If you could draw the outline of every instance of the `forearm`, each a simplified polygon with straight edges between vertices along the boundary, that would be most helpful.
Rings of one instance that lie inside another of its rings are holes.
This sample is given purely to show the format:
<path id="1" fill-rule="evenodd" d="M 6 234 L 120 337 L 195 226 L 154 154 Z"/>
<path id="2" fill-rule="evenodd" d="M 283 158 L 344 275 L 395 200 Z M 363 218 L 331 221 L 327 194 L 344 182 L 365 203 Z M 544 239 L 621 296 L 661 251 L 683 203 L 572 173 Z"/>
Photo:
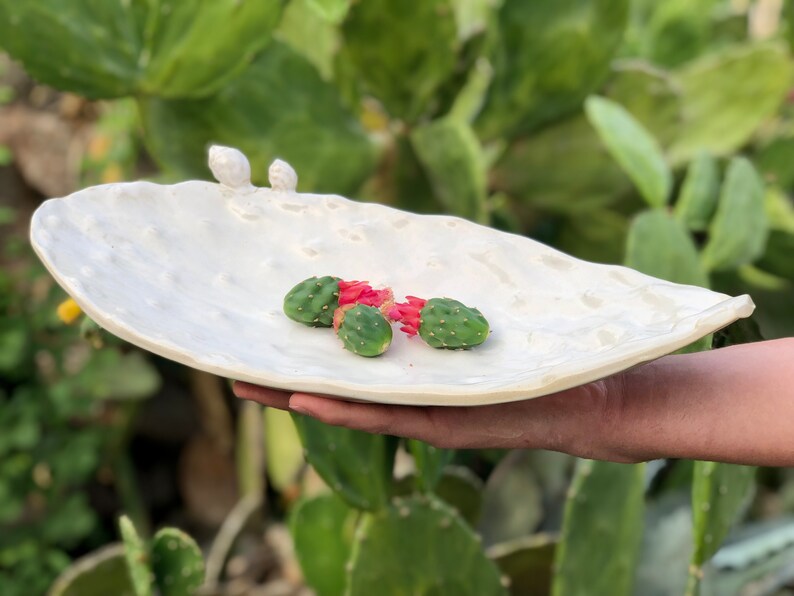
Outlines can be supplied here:
<path id="1" fill-rule="evenodd" d="M 731 347 L 697 354 L 669 356 L 622 374 L 616 382 L 623 385 L 620 397 L 610 404 L 610 422 L 606 422 L 602 440 L 606 458 L 640 461 L 659 458 L 682 458 L 777 466 L 794 466 L 794 338 Z"/>

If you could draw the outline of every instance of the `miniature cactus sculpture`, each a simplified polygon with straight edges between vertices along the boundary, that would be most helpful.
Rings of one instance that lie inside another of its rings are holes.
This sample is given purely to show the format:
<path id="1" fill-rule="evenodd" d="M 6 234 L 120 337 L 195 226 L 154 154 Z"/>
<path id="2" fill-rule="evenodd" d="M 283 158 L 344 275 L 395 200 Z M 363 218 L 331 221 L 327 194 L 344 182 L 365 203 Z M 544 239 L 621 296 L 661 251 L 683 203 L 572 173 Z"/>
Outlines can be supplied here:
<path id="1" fill-rule="evenodd" d="M 290 319 L 308 326 L 317 327 L 330 327 L 333 322 L 333 313 L 338 307 L 350 304 L 361 304 L 378 307 L 393 304 L 393 294 L 390 288 L 374 289 L 365 281 L 346 281 L 334 276 L 313 276 L 299 283 L 288 292 L 284 300 L 284 312 Z"/>
<path id="2" fill-rule="evenodd" d="M 308 326 L 317 327 L 331 327 L 333 320 L 333 313 L 339 305 L 339 278 L 331 276 L 319 277 L 315 276 L 300 282 L 289 291 L 284 300 L 283 310 L 290 319 Z"/>
<path id="3" fill-rule="evenodd" d="M 334 327 L 345 349 L 365 357 L 375 357 L 384 353 L 391 344 L 393 333 L 389 322 L 377 307 L 363 304 L 347 304 L 337 309 L 334 315 Z"/>
<path id="4" fill-rule="evenodd" d="M 490 331 L 488 322 L 478 309 L 467 306 L 456 300 L 448 298 L 435 298 L 427 300 L 408 295 L 405 303 L 395 304 L 388 312 L 391 318 L 402 323 L 401 330 L 410 335 L 418 334 L 430 347 L 448 349 L 468 349 L 481 344 L 487 339 Z"/>

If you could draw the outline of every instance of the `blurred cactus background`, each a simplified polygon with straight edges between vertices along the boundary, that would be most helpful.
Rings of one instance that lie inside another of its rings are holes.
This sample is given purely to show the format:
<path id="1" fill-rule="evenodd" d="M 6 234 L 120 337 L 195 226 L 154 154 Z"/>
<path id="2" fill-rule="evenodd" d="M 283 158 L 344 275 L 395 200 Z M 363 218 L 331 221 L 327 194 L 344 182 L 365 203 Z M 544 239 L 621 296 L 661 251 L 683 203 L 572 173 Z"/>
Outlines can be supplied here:
<path id="1" fill-rule="evenodd" d="M 652 275 L 733 294 L 750 293 L 758 306 L 755 317 L 686 348 L 690 351 L 794 334 L 794 5 L 784 0 L 499 0 L 0 0 L 0 273 L 0 595 L 259 595 L 568 595 L 794 594 L 794 471 L 677 460 L 621 465 L 581 460 L 549 451 L 442 451 L 421 443 L 343 430 L 233 399 L 228 381 L 157 358 L 106 334 L 84 318 L 34 258 L 26 240 L 28 218 L 42 200 L 95 184 L 143 178 L 165 183 L 210 176 L 204 160 L 209 143 L 243 149 L 261 177 L 274 157 L 284 158 L 300 173 L 299 190 L 336 193 L 423 213 L 450 213 L 541 241 L 585 260 L 628 265 Z"/>

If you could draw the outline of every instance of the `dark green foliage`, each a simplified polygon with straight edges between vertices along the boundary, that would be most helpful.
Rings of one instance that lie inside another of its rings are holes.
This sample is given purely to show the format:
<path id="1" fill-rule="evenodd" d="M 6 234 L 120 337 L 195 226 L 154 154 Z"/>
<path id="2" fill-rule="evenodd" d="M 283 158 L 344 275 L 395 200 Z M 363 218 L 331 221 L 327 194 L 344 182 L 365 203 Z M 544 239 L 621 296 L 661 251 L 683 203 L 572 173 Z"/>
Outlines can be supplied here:
<path id="1" fill-rule="evenodd" d="M 686 177 L 675 205 L 675 215 L 688 229 L 695 231 L 703 231 L 707 229 L 717 205 L 720 185 L 718 165 L 715 159 L 707 152 L 703 152 L 694 159 L 688 168 Z"/>
<path id="2" fill-rule="evenodd" d="M 697 594 L 703 566 L 714 554 L 718 550 L 729 531 L 747 506 L 755 488 L 754 481 L 755 467 L 709 462 L 695 462 L 692 501 L 695 549 L 692 557 L 687 595 Z"/>
<path id="3" fill-rule="evenodd" d="M 417 489 L 424 492 L 432 492 L 436 486 L 442 475 L 445 467 L 449 464 L 454 456 L 454 450 L 444 449 L 437 448 L 433 446 L 418 440 L 408 440 L 407 445 L 410 452 L 413 457 L 417 470 L 416 481 L 417 479 Z"/>
<path id="4" fill-rule="evenodd" d="M 122 516 L 119 521 L 120 534 L 123 541 L 128 573 L 135 592 L 136 596 L 149 596 L 153 595 L 154 576 L 151 570 L 151 559 L 148 546 L 139 535 L 130 519 L 126 516 Z"/>
<path id="5" fill-rule="evenodd" d="M 293 419 L 304 447 L 306 459 L 330 487 L 349 505 L 358 509 L 375 510 L 386 505 L 391 491 L 393 465 L 398 442 L 394 437 L 371 434 L 327 425 L 307 416 L 293 415 Z"/>
<path id="6" fill-rule="evenodd" d="M 153 538 L 151 546 L 151 564 L 157 586 L 162 596 L 192 596 L 204 581 L 204 563 L 201 551 L 193 539 L 187 534 L 176 528 L 163 528 L 157 532 Z"/>
<path id="7" fill-rule="evenodd" d="M 486 192 L 486 175 L 484 159 L 479 141 L 468 123 L 449 118 L 444 118 L 416 128 L 412 131 L 411 140 L 417 155 L 425 170 L 437 197 L 447 212 L 483 224 L 487 219 Z"/>
<path id="8" fill-rule="evenodd" d="M 282 1 L 255 2 L 182 0 L 167 4 L 159 2 L 106 2 L 102 0 L 38 0 L 31 2 L 4 0 L 0 4 L 0 42 L 5 50 L 23 63 L 30 73 L 44 83 L 95 98 L 105 98 L 139 94 L 179 97 L 205 96 L 217 90 L 244 68 L 254 54 L 267 45 L 270 31 L 274 28 L 281 12 Z"/>
<path id="9" fill-rule="evenodd" d="M 441 85 L 451 77 L 455 68 L 459 46 L 455 17 L 450 0 L 427 0 L 420 2 L 406 2 L 402 0 L 367 0 L 354 3 L 342 27 L 343 41 L 341 59 L 355 69 L 357 80 L 362 90 L 379 100 L 392 117 L 412 123 L 433 109 L 432 102 Z"/>
<path id="10" fill-rule="evenodd" d="M 539 525 L 543 517 L 542 489 L 534 472 L 534 466 L 529 450 L 516 450 L 509 453 L 497 466 L 490 475 L 484 488 L 482 511 L 478 527 L 486 547 L 519 539 L 533 534 Z"/>
<path id="11" fill-rule="evenodd" d="M 778 45 L 754 45 L 730 47 L 718 53 L 711 53 L 685 65 L 676 75 L 676 81 L 682 92 L 686 118 L 678 136 L 670 151 L 674 162 L 680 162 L 693 158 L 704 149 L 716 155 L 724 155 L 741 147 L 760 124 L 777 110 L 789 88 L 792 66 L 787 52 Z M 736 81 L 742 81 L 742 85 L 736 85 Z"/>
<path id="12" fill-rule="evenodd" d="M 356 519 L 358 514 L 335 495 L 329 494 L 299 501 L 292 510 L 290 516 L 290 529 L 296 554 L 307 583 L 320 596 L 339 596 L 344 592 L 346 577 L 345 565 L 349 557 L 352 545 Z"/>
<path id="13" fill-rule="evenodd" d="M 331 327 L 333 323 L 333 314 L 339 303 L 339 295 L 338 282 L 340 278 L 329 276 L 318 277 L 314 276 L 295 285 L 285 296 L 283 310 L 290 319 L 311 327 Z"/>
<path id="14" fill-rule="evenodd" d="M 343 317 L 337 331 L 337 335 L 346 349 L 358 355 L 366 357 L 376 357 L 382 355 L 390 346 L 393 335 L 390 323 L 376 307 L 358 304 L 349 309 L 343 309 Z"/>
<path id="15" fill-rule="evenodd" d="M 558 541 L 551 536 L 544 534 L 523 537 L 509 542 L 497 544 L 487 549 L 486 555 L 498 565 L 500 569 L 510 580 L 509 588 L 512 595 L 517 596 L 547 596 L 551 590 L 553 564 Z"/>
<path id="16" fill-rule="evenodd" d="M 514 137 L 576 110 L 584 99 L 607 75 L 610 62 L 621 41 L 628 14 L 629 0 L 562 0 L 553 3 L 504 0 L 499 13 L 499 31 L 491 57 L 495 73 L 483 111 L 477 122 L 477 129 L 486 140 L 504 135 Z"/>
<path id="17" fill-rule="evenodd" d="M 753 261 L 762 255 L 766 244 L 769 225 L 764 207 L 764 184 L 750 161 L 742 157 L 735 157 L 729 163 L 716 212 L 709 228 L 709 238 L 702 255 L 703 263 L 708 270 L 719 270 L 732 269 Z"/>
<path id="18" fill-rule="evenodd" d="M 153 98 L 141 99 L 140 105 L 147 146 L 158 161 L 180 179 L 195 177 L 209 178 L 205 148 L 212 143 L 237 147 L 250 159 L 255 184 L 267 185 L 266 177 L 269 165 L 277 157 L 287 160 L 299 173 L 299 190 L 353 194 L 372 170 L 374 162 L 372 145 L 354 116 L 343 105 L 335 88 L 321 78 L 315 67 L 289 47 L 274 41 L 248 68 L 210 99 L 171 101 Z"/>
<path id="19" fill-rule="evenodd" d="M 698 252 L 693 240 L 681 223 L 667 212 L 660 210 L 649 210 L 636 216 L 631 225 L 627 242 L 625 265 L 647 274 L 678 283 L 709 287 L 708 278 L 700 263 Z"/>
<path id="20" fill-rule="evenodd" d="M 479 310 L 465 305 L 458 301 L 447 298 L 434 298 L 427 301 L 420 313 L 420 321 L 419 334 L 425 342 L 432 347 L 444 349 L 468 349 L 484 342 L 487 338 L 490 331 L 488 322 Z"/>
<path id="21" fill-rule="evenodd" d="M 672 174 L 666 162 L 660 146 L 654 137 L 620 105 L 605 98 L 594 96 L 585 101 L 585 109 L 587 116 L 613 157 L 632 180 L 643 198 L 653 207 L 662 207 L 667 203 L 672 185 Z"/>
<path id="22" fill-rule="evenodd" d="M 555 570 L 552 593 L 556 596 L 569 596 L 599 594 L 618 596 L 631 594 L 635 567 L 642 535 L 645 479 L 645 464 L 630 465 L 580 459 L 568 496 L 562 532 L 555 562 Z"/>
<path id="23" fill-rule="evenodd" d="M 494 563 L 485 557 L 479 542 L 471 530 L 454 510 L 432 497 L 395 498 L 389 507 L 365 516 L 357 530 L 352 553 L 346 594 L 350 596 L 369 594 L 381 594 L 385 596 L 411 594 L 475 596 L 486 596 L 506 594 L 498 570 Z"/>

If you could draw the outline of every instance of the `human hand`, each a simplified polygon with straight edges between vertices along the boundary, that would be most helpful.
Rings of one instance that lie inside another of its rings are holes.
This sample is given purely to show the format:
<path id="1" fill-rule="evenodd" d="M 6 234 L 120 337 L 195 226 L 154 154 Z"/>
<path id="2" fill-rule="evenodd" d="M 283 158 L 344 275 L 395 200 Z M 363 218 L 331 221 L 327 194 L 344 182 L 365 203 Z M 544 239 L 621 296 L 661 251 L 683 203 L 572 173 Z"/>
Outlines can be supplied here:
<path id="1" fill-rule="evenodd" d="M 545 448 L 587 458 L 621 462 L 635 462 L 661 458 L 684 458 L 772 466 L 794 466 L 794 351 L 794 338 L 753 343 L 693 354 L 667 356 L 656 361 L 592 383 L 543 397 L 509 403 L 477 407 L 399 406 L 344 401 L 321 396 L 279 391 L 240 382 L 234 384 L 235 395 L 269 406 L 311 416 L 330 424 L 367 431 L 419 439 L 442 448 Z"/>
<path id="2" fill-rule="evenodd" d="M 620 377 L 613 377 L 551 395 L 528 400 L 477 407 L 406 406 L 344 401 L 339 399 L 301 393 L 290 393 L 235 381 L 234 392 L 238 397 L 255 401 L 264 405 L 311 416 L 329 424 L 375 433 L 418 439 L 440 448 L 538 448 L 562 451 L 583 457 L 610 457 L 616 461 L 630 461 L 619 453 L 607 454 L 595 439 L 608 436 L 614 419 L 613 411 L 621 401 L 622 385 Z"/>

